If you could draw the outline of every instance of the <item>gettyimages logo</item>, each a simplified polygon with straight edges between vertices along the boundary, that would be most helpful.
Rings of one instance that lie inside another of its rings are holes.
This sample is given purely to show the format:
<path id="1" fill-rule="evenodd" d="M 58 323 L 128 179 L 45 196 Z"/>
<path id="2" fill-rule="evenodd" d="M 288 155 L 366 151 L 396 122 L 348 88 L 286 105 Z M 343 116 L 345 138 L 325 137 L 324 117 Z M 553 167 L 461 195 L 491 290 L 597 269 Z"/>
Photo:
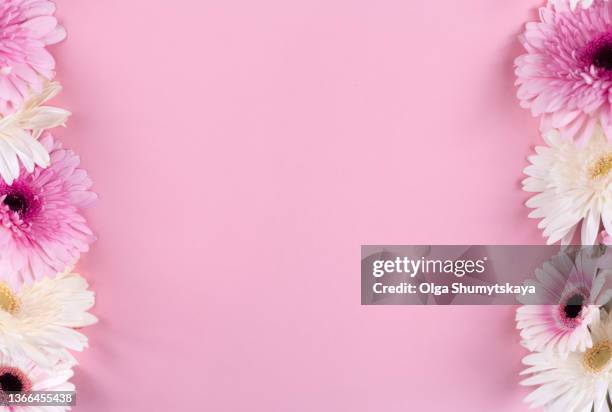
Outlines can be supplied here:
<path id="1" fill-rule="evenodd" d="M 420 273 L 430 273 L 451 274 L 457 277 L 462 277 L 468 274 L 472 274 L 476 273 L 481 274 L 485 271 L 486 256 L 480 259 L 474 260 L 454 260 L 426 259 L 424 256 L 419 259 L 412 259 L 405 256 L 403 258 L 397 257 L 393 260 L 375 260 L 373 263 L 373 271 L 372 273 L 374 277 L 380 277 L 390 273 L 403 273 L 413 278 Z"/>

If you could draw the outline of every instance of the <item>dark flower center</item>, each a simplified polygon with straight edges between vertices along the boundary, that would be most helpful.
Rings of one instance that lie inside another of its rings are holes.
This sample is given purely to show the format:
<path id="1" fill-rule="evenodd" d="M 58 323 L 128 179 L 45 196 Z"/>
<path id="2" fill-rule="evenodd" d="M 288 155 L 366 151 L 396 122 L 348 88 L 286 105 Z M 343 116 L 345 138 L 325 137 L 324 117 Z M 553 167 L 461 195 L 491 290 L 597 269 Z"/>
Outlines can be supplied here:
<path id="1" fill-rule="evenodd" d="M 580 294 L 576 294 L 571 296 L 563 307 L 563 311 L 565 315 L 568 319 L 575 319 L 580 315 L 584 301 L 584 297 Z"/>
<path id="2" fill-rule="evenodd" d="M 0 386 L 3 392 L 21 392 L 24 386 L 23 383 L 19 377 L 11 373 L 8 372 L 0 375 Z"/>
<path id="3" fill-rule="evenodd" d="M 597 67 L 606 70 L 612 70 L 612 44 L 607 42 L 600 45 L 595 52 L 593 56 L 593 64 Z"/>
<path id="4" fill-rule="evenodd" d="M 11 193 L 5 196 L 4 202 L 12 211 L 22 215 L 27 211 L 27 203 L 25 198 L 21 194 L 17 193 Z"/>

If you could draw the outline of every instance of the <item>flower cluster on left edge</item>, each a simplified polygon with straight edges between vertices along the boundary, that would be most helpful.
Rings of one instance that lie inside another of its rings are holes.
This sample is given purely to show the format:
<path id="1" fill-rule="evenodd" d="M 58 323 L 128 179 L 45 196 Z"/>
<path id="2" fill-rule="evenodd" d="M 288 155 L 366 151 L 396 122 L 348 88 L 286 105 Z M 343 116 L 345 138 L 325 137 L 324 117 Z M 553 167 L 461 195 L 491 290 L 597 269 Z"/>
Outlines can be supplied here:
<path id="1" fill-rule="evenodd" d="M 74 391 L 76 387 L 70 382 L 76 362 L 73 351 L 81 351 L 89 345 L 81 328 L 98 322 L 90 312 L 95 298 L 86 280 L 73 270 L 81 254 L 87 251 L 95 238 L 82 212 L 97 201 L 97 195 L 91 191 L 92 182 L 85 170 L 79 167 L 80 158 L 51 134 L 50 129 L 64 125 L 71 113 L 47 103 L 62 89 L 55 80 L 55 60 L 47 47 L 63 40 L 67 34 L 55 17 L 55 3 L 48 0 L 0 0 L 0 398 L 6 401 L 5 394 L 27 394 L 37 391 Z M 15 411 L 35 411 L 39 406 L 0 404 L 0 410 Z M 56 411 L 70 410 L 70 405 L 55 405 L 52 409 Z"/>

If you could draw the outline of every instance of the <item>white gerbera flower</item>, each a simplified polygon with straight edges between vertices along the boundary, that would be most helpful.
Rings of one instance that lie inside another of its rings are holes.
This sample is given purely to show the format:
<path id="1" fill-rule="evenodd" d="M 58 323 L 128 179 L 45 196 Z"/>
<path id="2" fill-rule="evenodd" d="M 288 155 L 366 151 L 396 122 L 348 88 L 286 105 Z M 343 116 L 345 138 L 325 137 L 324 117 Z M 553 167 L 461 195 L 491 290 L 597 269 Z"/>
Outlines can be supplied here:
<path id="1" fill-rule="evenodd" d="M 524 399 L 534 408 L 543 406 L 545 411 L 580 412 L 593 410 L 597 412 L 608 411 L 606 399 L 609 390 L 612 367 L 612 329 L 607 314 L 603 313 L 599 319 L 592 324 L 592 332 L 593 346 L 584 352 L 572 352 L 566 359 L 550 351 L 530 354 L 523 359 L 523 363 L 530 366 L 520 374 L 534 374 L 520 383 L 524 386 L 540 386 Z"/>
<path id="2" fill-rule="evenodd" d="M 19 357 L 13 357 L 0 353 L 0 390 L 3 392 L 13 392 L 26 393 L 34 391 L 61 391 L 70 392 L 75 391 L 75 386 L 68 380 L 74 375 L 69 363 L 61 362 L 53 365 L 49 368 L 41 368 L 40 366 L 28 359 Z M 48 411 L 61 412 L 71 410 L 69 406 L 12 406 L 0 406 L 0 412 L 39 412 Z"/>
<path id="3" fill-rule="evenodd" d="M 571 142 L 562 139 L 556 130 L 543 135 L 548 147 L 539 146 L 535 148 L 537 154 L 529 157 L 530 164 L 524 171 L 529 177 L 523 180 L 523 189 L 528 192 L 538 193 L 526 202 L 527 207 L 536 209 L 528 215 L 532 218 L 542 218 L 537 227 L 542 229 L 549 245 L 559 241 L 563 244 L 571 243 L 575 231 L 581 223 L 581 244 L 586 245 L 595 244 L 602 220 L 607 231 L 612 233 L 612 168 L 612 146 L 598 126 L 584 147 L 578 147 Z"/>
<path id="4" fill-rule="evenodd" d="M 23 106 L 15 112 L 0 118 L 0 176 L 10 185 L 20 174 L 19 160 L 28 172 L 33 172 L 35 164 L 45 169 L 49 164 L 50 158 L 46 148 L 37 140 L 43 130 L 63 125 L 70 114 L 67 110 L 42 105 L 48 100 L 55 96 L 61 89 L 59 83 L 54 82 L 48 84 L 40 94 L 35 95 L 25 102 Z"/>
<path id="5" fill-rule="evenodd" d="M 87 289 L 88 285 L 84 278 L 76 274 L 64 273 L 52 279 L 45 278 L 30 285 L 23 286 L 17 294 L 5 283 L 0 283 L 0 350 L 10 355 L 24 356 L 33 360 L 43 366 L 48 366 L 60 360 L 75 362 L 68 349 L 82 351 L 87 345 L 87 337 L 74 329 L 95 323 L 97 319 L 87 311 L 94 305 L 94 293 Z"/>

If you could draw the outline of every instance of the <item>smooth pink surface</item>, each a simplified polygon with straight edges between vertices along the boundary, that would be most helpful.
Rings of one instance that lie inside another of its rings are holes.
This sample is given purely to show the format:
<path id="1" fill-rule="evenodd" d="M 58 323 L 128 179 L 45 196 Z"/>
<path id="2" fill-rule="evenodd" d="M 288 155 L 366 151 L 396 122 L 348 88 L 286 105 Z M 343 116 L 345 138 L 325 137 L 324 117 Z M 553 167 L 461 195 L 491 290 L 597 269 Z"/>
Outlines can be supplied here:
<path id="1" fill-rule="evenodd" d="M 538 141 L 537 122 L 516 101 L 512 61 L 521 52 L 516 37 L 526 20 L 535 18 L 536 0 L 439 0 L 435 1 L 287 0 L 232 1 L 60 0 L 58 14 L 70 33 L 66 42 L 53 48 L 65 90 L 58 101 L 74 112 L 68 128 L 57 133 L 71 147 L 78 150 L 102 200 L 88 215 L 100 239 L 79 265 L 97 290 L 100 324 L 88 330 L 92 347 L 82 355 L 76 379 L 79 390 L 79 411 L 214 411 L 301 412 L 320 411 L 383 412 L 428 411 L 513 412 L 526 410 L 520 399 L 527 393 L 518 386 L 521 355 L 511 308 L 461 307 L 361 307 L 359 289 L 360 243 L 416 243 L 517 244 L 542 242 L 534 221 L 529 221 L 519 183 L 531 147 Z"/>

